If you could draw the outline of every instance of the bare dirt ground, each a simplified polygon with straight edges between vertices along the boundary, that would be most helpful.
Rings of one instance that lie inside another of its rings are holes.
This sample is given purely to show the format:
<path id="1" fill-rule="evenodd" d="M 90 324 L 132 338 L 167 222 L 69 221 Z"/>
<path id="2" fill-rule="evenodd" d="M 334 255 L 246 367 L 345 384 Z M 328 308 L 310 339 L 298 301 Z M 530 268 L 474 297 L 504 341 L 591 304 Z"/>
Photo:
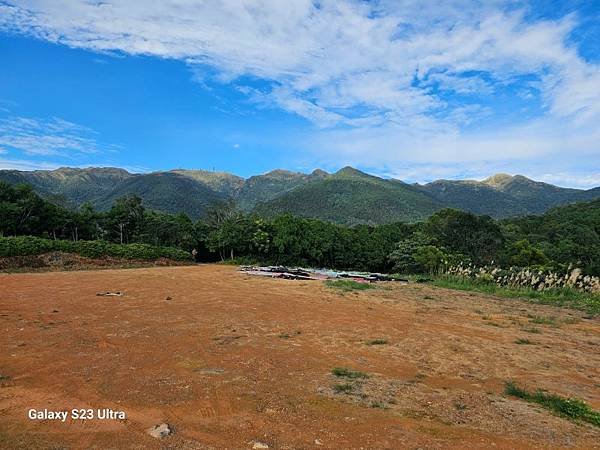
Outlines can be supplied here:
<path id="1" fill-rule="evenodd" d="M 342 294 L 321 283 L 255 278 L 237 272 L 235 267 L 205 265 L 199 266 L 0 275 L 0 448 L 98 448 L 249 449 L 261 442 L 273 449 L 486 448 L 600 448 L 600 429 L 559 418 L 541 407 L 503 396 L 504 381 L 511 379 L 531 389 L 539 388 L 585 400 L 600 409 L 600 320 L 579 312 L 421 285 L 381 284 L 379 289 Z M 127 420 L 37 421 L 27 419 L 27 409 L 109 408 L 126 411 Z M 345 367 L 367 373 L 369 378 L 346 381 L 331 374 L 333 367 Z M 163 421 L 174 427 L 175 434 L 159 440 L 149 436 L 145 430 Z M 124 291 L 124 297 L 97 297 L 98 291 Z M 367 345 L 376 338 L 388 343 Z M 516 344 L 517 339 L 527 339 L 530 344 Z"/>

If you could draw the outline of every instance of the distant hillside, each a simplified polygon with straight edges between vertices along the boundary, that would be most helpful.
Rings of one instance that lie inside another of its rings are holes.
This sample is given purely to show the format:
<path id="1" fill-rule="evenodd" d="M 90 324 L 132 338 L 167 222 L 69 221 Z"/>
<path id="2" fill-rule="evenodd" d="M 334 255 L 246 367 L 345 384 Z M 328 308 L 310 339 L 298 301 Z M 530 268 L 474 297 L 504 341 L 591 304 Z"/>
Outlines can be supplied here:
<path id="1" fill-rule="evenodd" d="M 581 201 L 591 200 L 600 197 L 600 187 L 587 191 L 559 187 L 541 182 L 537 182 L 520 175 L 512 176 L 504 174 L 498 174 L 482 181 L 464 180 L 438 180 L 418 187 L 423 191 L 428 193 L 438 200 L 450 206 L 479 214 L 484 214 L 499 218 L 525 215 L 530 214 L 540 214 L 555 206 Z"/>
<path id="2" fill-rule="evenodd" d="M 125 170 L 117 168 L 87 168 L 83 169 L 73 168 L 61 168 L 51 171 L 40 170 L 34 171 L 0 170 L 0 179 L 13 184 L 22 183 L 32 185 L 37 192 L 42 196 L 49 199 L 58 200 L 66 205 L 77 206 L 88 201 L 94 203 L 103 196 L 108 194 L 124 181 L 134 176 Z"/>
<path id="3" fill-rule="evenodd" d="M 51 171 L 32 171 L 0 170 L 0 179 L 12 184 L 21 183 L 30 184 L 40 195 L 54 202 L 73 207 L 89 201 L 100 210 L 108 209 L 117 198 L 131 193 L 140 196 L 148 208 L 169 212 L 184 212 L 194 219 L 202 217 L 210 206 L 231 199 L 244 211 L 253 211 L 268 216 L 289 212 L 294 214 L 347 224 L 376 224 L 399 220 L 406 221 L 418 221 L 444 207 L 452 207 L 500 218 L 542 213 L 555 206 L 600 198 L 600 187 L 588 190 L 569 189 L 534 181 L 519 175 L 514 176 L 499 174 L 482 181 L 463 180 L 459 181 L 439 180 L 423 185 L 410 185 L 398 180 L 388 180 L 366 174 L 347 166 L 333 175 L 318 169 L 309 174 L 278 170 L 246 179 L 229 173 L 182 169 L 144 174 L 132 174 L 119 168 L 63 168 Z"/>
<path id="4" fill-rule="evenodd" d="M 149 174 L 137 175 L 130 177 L 119 184 L 107 194 L 93 201 L 94 206 L 101 210 L 109 209 L 114 202 L 119 198 L 129 194 L 135 194 L 142 198 L 145 206 L 151 209 L 172 213 L 184 212 L 194 218 L 201 217 L 211 205 L 227 200 L 227 195 L 216 191 L 190 177 L 172 172 L 160 172 Z"/>
<path id="5" fill-rule="evenodd" d="M 270 201 L 275 198 L 285 195 L 295 188 L 315 180 L 323 179 L 329 176 L 326 172 L 317 170 L 308 175 L 301 173 L 282 170 L 274 170 L 263 175 L 255 176 L 248 178 L 239 192 L 236 199 L 241 209 L 248 211 L 253 209 L 257 204 Z"/>
<path id="6" fill-rule="evenodd" d="M 245 184 L 244 178 L 224 172 L 215 172 L 200 170 L 193 170 L 178 169 L 167 172 L 185 176 L 202 184 L 216 192 L 228 196 L 235 196 Z"/>
<path id="7" fill-rule="evenodd" d="M 314 180 L 257 206 L 256 211 L 263 215 L 270 216 L 288 212 L 296 215 L 352 225 L 357 224 L 376 224 L 402 220 L 413 222 L 427 217 L 444 205 L 409 185 L 368 175 L 354 169 L 347 167 L 332 175 Z"/>

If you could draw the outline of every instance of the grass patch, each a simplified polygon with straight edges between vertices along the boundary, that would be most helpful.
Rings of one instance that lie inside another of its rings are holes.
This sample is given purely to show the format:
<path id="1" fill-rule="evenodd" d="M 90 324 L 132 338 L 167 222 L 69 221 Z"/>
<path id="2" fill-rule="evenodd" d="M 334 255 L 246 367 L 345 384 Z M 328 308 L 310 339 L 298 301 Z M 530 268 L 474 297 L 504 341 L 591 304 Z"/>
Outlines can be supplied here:
<path id="1" fill-rule="evenodd" d="M 530 319 L 530 322 L 535 324 L 539 324 L 548 325 L 555 327 L 559 326 L 559 324 L 556 319 L 555 317 L 534 316 L 534 317 Z"/>
<path id="2" fill-rule="evenodd" d="M 566 288 L 543 291 L 538 291 L 527 288 L 522 288 L 498 286 L 492 283 L 485 283 L 461 277 L 451 276 L 440 276 L 431 282 L 432 285 L 445 288 L 484 293 L 506 298 L 520 298 L 535 303 L 572 308 L 586 311 L 590 314 L 595 315 L 600 314 L 600 294 L 585 293 Z"/>
<path id="3" fill-rule="evenodd" d="M 523 331 L 534 334 L 541 334 L 541 330 L 539 328 L 533 327 L 525 327 L 527 328 L 523 328 Z"/>
<path id="4" fill-rule="evenodd" d="M 385 339 L 376 339 L 366 342 L 366 345 L 385 345 L 389 342 Z"/>
<path id="5" fill-rule="evenodd" d="M 371 289 L 375 289 L 375 286 L 369 283 L 362 283 L 352 280 L 326 280 L 325 283 L 327 287 L 339 290 L 344 292 L 359 291 Z"/>
<path id="6" fill-rule="evenodd" d="M 347 368 L 338 367 L 331 369 L 331 372 L 334 376 L 342 378 L 357 379 L 363 379 L 368 378 L 368 374 L 364 373 L 364 372 L 352 370 Z"/>
<path id="7" fill-rule="evenodd" d="M 528 339 L 524 338 L 520 338 L 516 340 L 515 343 L 519 345 L 531 345 L 534 343 Z"/>
<path id="8" fill-rule="evenodd" d="M 334 393 L 339 394 L 348 394 L 352 393 L 354 388 L 353 384 L 349 383 L 344 383 L 340 384 L 335 384 L 333 387 Z"/>
<path id="9" fill-rule="evenodd" d="M 529 402 L 538 404 L 560 416 L 565 417 L 571 420 L 587 422 L 595 426 L 600 427 L 600 412 L 593 410 L 588 404 L 581 400 L 574 398 L 567 398 L 554 394 L 547 393 L 539 389 L 534 392 L 530 392 L 517 386 L 514 382 L 508 381 L 505 387 L 505 394 L 511 396 L 519 398 Z"/>

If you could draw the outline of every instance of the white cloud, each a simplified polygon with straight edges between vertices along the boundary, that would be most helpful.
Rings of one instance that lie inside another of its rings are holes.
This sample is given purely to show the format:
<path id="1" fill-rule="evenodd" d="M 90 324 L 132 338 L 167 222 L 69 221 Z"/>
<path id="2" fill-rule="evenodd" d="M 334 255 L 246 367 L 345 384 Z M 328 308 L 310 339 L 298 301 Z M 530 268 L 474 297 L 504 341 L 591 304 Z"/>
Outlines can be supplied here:
<path id="1" fill-rule="evenodd" d="M 159 2 L 131 1 L 20 0 L 17 6 L 0 5 L 0 28 L 67 45 L 99 52 L 121 52 L 182 60 L 192 68 L 195 78 L 203 82 L 234 83 L 255 102 L 285 110 L 308 119 L 319 127 L 314 135 L 303 140 L 319 146 L 319 155 L 324 162 L 336 159 L 361 166 L 400 167 L 408 160 L 415 164 L 459 162 L 472 165 L 492 162 L 498 165 L 542 159 L 597 155 L 600 150 L 596 123 L 600 120 L 600 66 L 583 60 L 568 39 L 579 18 L 573 14 L 557 20 L 527 21 L 523 3 L 509 0 L 450 0 L 446 1 L 384 0 L 369 3 L 356 0 L 245 0 L 214 2 L 195 0 L 172 0 Z M 466 131 L 464 126 L 494 115 L 494 104 L 449 104 L 444 95 L 477 96 L 481 99 L 525 76 L 532 79 L 514 95 L 523 98 L 531 97 L 531 86 L 541 95 L 546 115 L 522 126 L 501 126 L 496 129 Z M 264 80 L 266 87 L 259 90 L 240 81 L 242 76 Z M 46 147 L 55 148 L 63 144 L 48 137 Z M 30 152 L 42 149 L 25 140 Z"/>
<path id="2" fill-rule="evenodd" d="M 24 171 L 39 170 L 50 170 L 57 169 L 60 165 L 50 162 L 44 162 L 28 160 L 18 159 L 4 158 L 0 157 L 0 170 L 20 170 Z"/>
<path id="3" fill-rule="evenodd" d="M 70 122 L 60 118 L 53 118 L 45 120 L 23 117 L 13 116 L 0 120 L 0 145 L 7 149 L 18 150 L 28 155 L 45 156 L 55 155 L 68 156 L 97 153 L 101 150 L 97 141 L 97 133 L 90 129 Z M 107 151 L 114 150 L 119 147 L 112 145 L 103 145 L 103 150 Z"/>

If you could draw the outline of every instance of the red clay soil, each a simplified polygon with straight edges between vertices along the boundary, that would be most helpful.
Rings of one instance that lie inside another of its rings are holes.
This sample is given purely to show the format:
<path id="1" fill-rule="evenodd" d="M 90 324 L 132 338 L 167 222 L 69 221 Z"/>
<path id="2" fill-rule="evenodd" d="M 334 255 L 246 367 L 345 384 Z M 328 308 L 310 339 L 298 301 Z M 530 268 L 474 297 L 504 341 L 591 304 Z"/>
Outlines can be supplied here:
<path id="1" fill-rule="evenodd" d="M 587 424 L 574 423 L 527 402 L 502 395 L 506 379 L 527 387 L 580 398 L 600 409 L 600 320 L 575 311 L 420 285 L 379 284 L 377 289 L 343 294 L 320 283 L 251 277 L 224 265 L 68 272 L 0 274 L 0 448 L 99 448 L 250 449 L 261 445 L 274 449 L 429 449 L 600 448 L 600 429 Z M 76 408 L 109 409 L 126 412 L 127 420 L 29 420 L 28 409 L 70 410 Z M 335 366 L 365 372 L 369 378 L 347 379 L 330 374 Z M 146 430 L 165 421 L 175 432 L 161 440 L 150 436 Z M 123 291 L 124 297 L 97 297 L 101 291 Z M 529 344 L 517 344 L 517 339 L 527 339 Z M 377 339 L 386 343 L 368 345 Z"/>

